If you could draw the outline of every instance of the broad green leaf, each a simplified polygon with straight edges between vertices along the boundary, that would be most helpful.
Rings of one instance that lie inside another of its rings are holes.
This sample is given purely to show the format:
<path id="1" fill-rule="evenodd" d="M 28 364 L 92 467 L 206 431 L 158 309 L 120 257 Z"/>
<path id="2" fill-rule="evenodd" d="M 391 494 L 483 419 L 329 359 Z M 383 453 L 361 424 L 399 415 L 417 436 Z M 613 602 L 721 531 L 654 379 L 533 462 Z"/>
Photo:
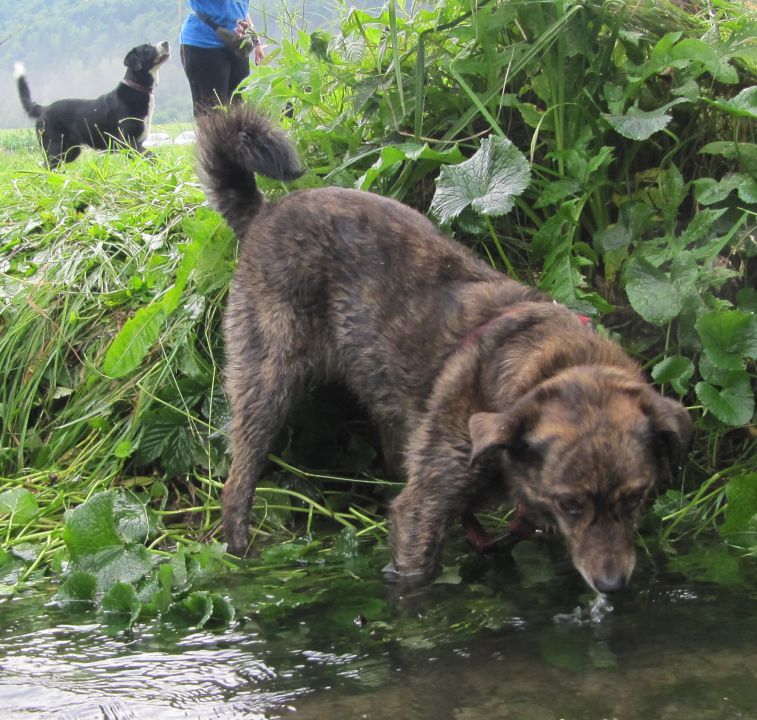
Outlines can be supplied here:
<path id="1" fill-rule="evenodd" d="M 146 508 L 143 504 L 120 491 L 113 499 L 113 516 L 116 529 L 120 538 L 126 543 L 143 544 L 147 539 L 150 532 L 150 523 Z"/>
<path id="2" fill-rule="evenodd" d="M 563 303 L 576 308 L 578 299 L 578 288 L 585 284 L 585 280 L 577 269 L 569 252 L 557 249 L 548 256 L 545 262 L 545 271 L 539 283 L 539 287 L 549 293 L 551 297 L 559 302 Z"/>
<path id="3" fill-rule="evenodd" d="M 286 565 L 300 561 L 306 556 L 315 552 L 322 547 L 320 543 L 307 542 L 306 540 L 295 540 L 295 541 L 273 545 L 266 548 L 262 551 L 261 556 L 266 564 L 277 565 L 282 564 Z"/>
<path id="4" fill-rule="evenodd" d="M 183 225 L 192 241 L 185 249 L 185 256 L 177 273 L 176 287 L 183 293 L 190 275 L 193 279 L 197 292 L 204 295 L 216 288 L 227 285 L 233 271 L 233 262 L 236 251 L 237 242 L 232 230 L 214 213 L 205 218 L 199 216 L 193 219 L 197 222 Z M 173 310 L 166 309 L 166 315 Z"/>
<path id="5" fill-rule="evenodd" d="M 228 281 L 231 274 L 230 260 L 235 244 L 232 232 L 214 212 L 201 208 L 195 215 L 185 220 L 182 227 L 193 240 L 183 248 L 184 256 L 176 272 L 176 282 L 160 299 L 138 310 L 132 318 L 127 321 L 113 340 L 106 354 L 103 365 L 103 372 L 110 377 L 123 377 L 135 371 L 158 340 L 165 319 L 177 310 L 191 274 L 195 273 L 199 291 L 206 292 Z"/>
<path id="6" fill-rule="evenodd" d="M 133 449 L 133 446 L 131 442 L 127 440 L 125 440 L 118 443 L 113 450 L 113 455 L 118 458 L 124 459 L 129 457 Z"/>
<path id="7" fill-rule="evenodd" d="M 174 572 L 173 565 L 169 562 L 164 562 L 158 566 L 155 580 L 150 593 L 149 599 L 144 606 L 148 611 L 161 614 L 167 612 L 172 602 L 172 590 L 174 578 Z"/>
<path id="8" fill-rule="evenodd" d="M 195 436 L 187 423 L 174 427 L 167 437 L 167 442 L 161 455 L 161 461 L 167 473 L 172 476 L 178 476 L 191 470 L 195 458 L 193 453 L 196 446 Z"/>
<path id="9" fill-rule="evenodd" d="M 99 604 L 99 610 L 107 618 L 110 616 L 128 616 L 128 625 L 131 627 L 138 619 L 142 609 L 142 604 L 139 600 L 135 589 L 132 585 L 126 582 L 116 582 L 106 590 Z"/>
<path id="10" fill-rule="evenodd" d="M 8 585 L 12 587 L 18 582 L 19 577 L 24 570 L 26 566 L 24 562 L 14 554 L 6 551 L 0 548 L 0 587 Z M 1 589 L 0 595 L 5 594 Z"/>
<path id="11" fill-rule="evenodd" d="M 707 313 L 699 317 L 695 326 L 707 356 L 718 368 L 726 370 L 740 370 L 744 365 L 744 357 L 757 358 L 757 316 L 741 312 L 737 310 L 720 310 Z"/>
<path id="12" fill-rule="evenodd" d="M 714 224 L 726 211 L 723 207 L 719 209 L 713 209 L 701 210 L 695 214 L 679 237 L 679 245 L 683 245 L 688 247 L 703 241 L 709 241 L 713 235 L 712 228 Z M 676 252 L 673 256 L 677 256 Z"/>
<path id="13" fill-rule="evenodd" d="M 602 113 L 602 115 L 619 134 L 629 139 L 636 140 L 645 140 L 655 133 L 665 128 L 673 117 L 666 112 L 673 106 L 682 102 L 687 102 L 686 98 L 678 98 L 653 111 L 644 111 L 634 107 L 630 108 L 624 115 L 614 115 Z"/>
<path id="14" fill-rule="evenodd" d="M 213 603 L 213 607 L 210 619 L 219 624 L 223 625 L 227 625 L 234 621 L 235 614 L 235 610 L 229 598 L 218 593 L 212 593 L 211 598 Z"/>
<path id="15" fill-rule="evenodd" d="M 171 557 L 171 565 L 173 572 L 173 586 L 175 590 L 187 590 L 193 584 L 205 582 L 224 567 L 224 558 L 225 546 L 217 542 L 206 544 L 197 544 L 190 549 L 182 548 Z"/>
<path id="16" fill-rule="evenodd" d="M 106 491 L 94 495 L 83 504 L 68 513 L 63 531 L 63 538 L 73 561 L 104 548 L 114 546 L 120 546 L 122 541 L 116 530 L 113 511 L 113 502 L 117 491 Z"/>
<path id="17" fill-rule="evenodd" d="M 711 384 L 721 386 L 726 383 L 732 370 L 722 370 L 716 366 L 706 353 L 702 353 L 699 358 L 698 367 L 699 372 L 702 378 Z"/>
<path id="18" fill-rule="evenodd" d="M 656 43 L 652 50 L 650 57 L 650 63 L 654 65 L 661 65 L 666 63 L 670 58 L 670 52 L 674 45 L 678 42 L 682 35 L 682 31 L 674 31 L 666 34 Z"/>
<path id="19" fill-rule="evenodd" d="M 626 249 L 629 245 L 632 238 L 631 231 L 623 225 L 611 224 L 602 230 L 594 235 L 594 245 L 600 252 L 605 253 L 622 249 Z"/>
<path id="20" fill-rule="evenodd" d="M 757 546 L 757 472 L 729 479 L 725 489 L 727 504 L 725 511 L 725 520 L 719 529 L 722 536 L 732 536 L 728 538 L 751 547 Z M 737 533 L 741 537 L 734 537 Z"/>
<path id="21" fill-rule="evenodd" d="M 744 371 L 731 371 L 727 376 L 723 385 L 719 388 L 706 381 L 699 382 L 695 387 L 696 394 L 706 410 L 710 412 L 725 424 L 732 426 L 742 426 L 748 424 L 753 418 L 755 407 L 755 401 L 748 373 Z"/>
<path id="22" fill-rule="evenodd" d="M 137 369 L 144 358 L 157 341 L 165 316 L 164 308 L 159 301 L 138 310 L 133 317 L 128 320 L 113 340 L 106 354 L 102 369 L 103 373 L 112 378 L 124 377 Z"/>
<path id="23" fill-rule="evenodd" d="M 12 488 L 8 490 L 0 493 L 0 515 L 7 514 L 11 516 L 8 521 L 11 527 L 16 527 L 26 524 L 38 516 L 39 512 L 39 507 L 35 496 L 29 491 L 23 488 Z"/>
<path id="24" fill-rule="evenodd" d="M 213 614 L 214 606 L 214 602 L 211 594 L 205 591 L 195 591 L 182 601 L 181 606 L 193 621 L 198 628 L 203 628 Z"/>
<path id="25" fill-rule="evenodd" d="M 750 158 L 757 162 L 757 143 L 730 141 L 714 141 L 703 146 L 698 152 L 703 154 L 718 155 L 730 160 L 739 159 L 745 157 Z"/>
<path id="26" fill-rule="evenodd" d="M 383 147 L 376 162 L 355 183 L 356 188 L 366 190 L 373 186 L 377 179 L 397 166 L 400 162 L 409 161 L 429 160 L 441 164 L 455 164 L 461 162 L 464 158 L 457 145 L 450 150 L 445 152 L 433 151 L 427 144 L 407 143 L 400 143 Z"/>
<path id="27" fill-rule="evenodd" d="M 65 604 L 72 602 L 90 602 L 94 601 L 97 590 L 97 583 L 95 575 L 91 572 L 73 569 L 75 570 L 70 571 L 54 598 L 58 602 Z"/>
<path id="28" fill-rule="evenodd" d="M 748 203 L 757 203 L 757 180 L 744 173 L 733 173 L 717 181 L 711 178 L 701 178 L 695 181 L 696 199 L 704 205 L 710 205 L 724 200 L 733 190 L 737 191 L 741 200 Z"/>
<path id="29" fill-rule="evenodd" d="M 494 135 L 483 140 L 479 149 L 470 159 L 457 165 L 442 167 L 430 211 L 442 224 L 446 224 L 459 215 L 469 205 L 478 213 L 491 216 L 504 215 L 512 209 L 514 198 L 522 194 L 530 181 L 530 169 L 527 159 L 509 140 Z"/>
<path id="30" fill-rule="evenodd" d="M 656 383 L 661 384 L 670 383 L 679 395 L 684 395 L 688 389 L 687 385 L 689 380 L 694 375 L 694 366 L 690 359 L 682 356 L 670 356 L 655 365 L 651 372 L 652 377 Z"/>
<path id="31" fill-rule="evenodd" d="M 692 38 L 686 38 L 677 43 L 669 52 L 669 57 L 673 60 L 686 60 L 701 63 L 710 74 L 714 76 L 719 72 L 721 62 L 720 58 L 713 48 L 701 40 Z"/>
<path id="32" fill-rule="evenodd" d="M 707 101 L 724 112 L 737 117 L 743 117 L 757 119 L 757 86 L 752 86 L 742 90 L 734 98 L 728 99 L 721 98 L 713 101 Z"/>
<path id="33" fill-rule="evenodd" d="M 646 260 L 634 257 L 628 264 L 626 274 L 626 292 L 633 309 L 648 322 L 658 325 L 667 323 L 679 314 L 683 307 L 683 300 L 676 286 L 665 273 L 652 265 Z"/>
<path id="34" fill-rule="evenodd" d="M 343 592 L 339 592 L 339 586 L 332 589 L 330 595 L 335 598 L 340 598 L 339 602 L 328 602 L 321 608 L 319 615 L 327 626 L 331 626 L 339 628 L 353 627 L 356 616 L 361 615 L 371 622 L 387 618 L 389 614 L 389 607 L 386 601 L 379 597 L 367 595 L 356 595 L 354 590 L 350 586 L 349 581 L 342 581 Z"/>
<path id="35" fill-rule="evenodd" d="M 136 456 L 141 463 L 159 459 L 168 475 L 178 475 L 188 471 L 194 462 L 194 452 L 198 444 L 194 437 L 192 430 L 185 416 L 170 408 L 162 407 L 146 414 L 144 418 Z"/>
<path id="36" fill-rule="evenodd" d="M 671 163 L 666 170 L 660 171 L 660 199 L 662 202 L 662 209 L 666 230 L 672 232 L 676 226 L 679 216 L 679 208 L 686 198 L 688 194 L 688 187 L 684 180 L 680 171 L 676 165 Z"/>
<path id="37" fill-rule="evenodd" d="M 63 531 L 63 537 L 73 562 L 86 556 L 115 546 L 120 547 L 126 542 L 143 542 L 148 534 L 149 526 L 144 507 L 139 503 L 114 490 L 97 493 L 89 498 L 86 502 L 68 513 Z"/>
<path id="38" fill-rule="evenodd" d="M 143 546 L 128 547 L 124 545 L 117 545 L 100 550 L 94 553 L 82 556 L 76 561 L 75 569 L 95 575 L 97 591 L 101 593 L 106 591 L 117 582 L 136 583 L 144 579 L 152 569 L 153 565 L 152 554 Z"/>
<path id="39" fill-rule="evenodd" d="M 739 559 L 733 555 L 722 545 L 707 547 L 697 547 L 683 555 L 669 556 L 669 566 L 671 570 L 681 573 L 691 580 L 710 582 L 726 585 L 735 585 L 743 582 L 743 576 Z"/>

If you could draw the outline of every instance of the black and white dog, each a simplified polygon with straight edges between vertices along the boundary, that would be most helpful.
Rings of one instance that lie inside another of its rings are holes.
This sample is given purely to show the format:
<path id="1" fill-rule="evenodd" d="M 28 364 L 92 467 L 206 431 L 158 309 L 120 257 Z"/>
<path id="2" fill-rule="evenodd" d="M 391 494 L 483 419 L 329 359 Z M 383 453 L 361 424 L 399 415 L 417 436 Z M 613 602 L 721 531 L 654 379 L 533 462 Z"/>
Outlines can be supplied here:
<path id="1" fill-rule="evenodd" d="M 169 43 L 165 41 L 156 44 L 144 44 L 131 49 L 123 61 L 127 69 L 124 77 L 115 89 L 94 99 L 62 99 L 44 107 L 32 101 L 23 64 L 16 63 L 15 76 L 22 105 L 27 114 L 36 121 L 36 130 L 48 163 L 52 168 L 75 159 L 80 154 L 82 145 L 99 150 L 107 150 L 127 147 L 144 154 L 143 142 L 148 135 L 154 103 L 153 91 L 157 81 L 157 69 L 169 58 Z"/>

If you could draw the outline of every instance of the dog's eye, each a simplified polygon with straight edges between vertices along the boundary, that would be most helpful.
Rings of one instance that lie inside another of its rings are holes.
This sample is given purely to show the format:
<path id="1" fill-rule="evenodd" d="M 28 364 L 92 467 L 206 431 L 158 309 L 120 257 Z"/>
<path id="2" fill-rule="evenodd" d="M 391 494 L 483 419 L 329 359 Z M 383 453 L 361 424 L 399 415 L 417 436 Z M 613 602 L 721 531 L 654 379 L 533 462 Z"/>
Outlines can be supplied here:
<path id="1" fill-rule="evenodd" d="M 639 490 L 626 495 L 623 500 L 623 504 L 627 510 L 634 510 L 638 508 L 641 504 L 644 499 L 645 495 L 644 490 Z"/>
<path id="2" fill-rule="evenodd" d="M 564 495 L 555 497 L 555 502 L 560 511 L 573 518 L 579 518 L 585 513 L 585 505 L 579 498 Z"/>

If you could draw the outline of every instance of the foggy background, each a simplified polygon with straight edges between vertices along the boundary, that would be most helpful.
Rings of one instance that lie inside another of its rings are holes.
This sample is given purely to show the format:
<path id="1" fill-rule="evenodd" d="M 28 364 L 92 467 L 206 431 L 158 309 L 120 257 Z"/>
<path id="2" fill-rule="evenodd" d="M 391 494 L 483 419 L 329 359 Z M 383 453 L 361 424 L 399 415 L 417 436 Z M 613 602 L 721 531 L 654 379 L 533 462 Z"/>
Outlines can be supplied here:
<path id="1" fill-rule="evenodd" d="M 68 97 L 92 98 L 113 89 L 124 74 L 123 58 L 132 47 L 147 42 L 170 41 L 172 58 L 161 68 L 153 122 L 191 121 L 192 116 L 189 90 L 179 57 L 179 28 L 189 11 L 188 0 L 0 0 L 0 128 L 30 128 L 34 123 L 21 109 L 13 76 L 13 65 L 16 60 L 24 62 L 33 100 L 41 104 Z M 250 11 L 257 30 L 275 40 L 290 34 L 286 27 L 280 29 L 277 17 L 311 31 L 319 27 L 332 28 L 340 6 L 380 9 L 380 0 L 352 0 L 346 3 L 335 0 L 250 0 Z"/>

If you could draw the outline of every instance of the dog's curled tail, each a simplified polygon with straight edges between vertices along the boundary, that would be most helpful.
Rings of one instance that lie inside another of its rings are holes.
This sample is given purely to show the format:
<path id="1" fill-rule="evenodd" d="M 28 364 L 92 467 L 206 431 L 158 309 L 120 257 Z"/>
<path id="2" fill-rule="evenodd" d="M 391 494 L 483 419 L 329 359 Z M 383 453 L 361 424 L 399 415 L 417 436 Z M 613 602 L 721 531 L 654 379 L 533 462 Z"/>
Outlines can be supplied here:
<path id="1" fill-rule="evenodd" d="M 31 118 L 35 119 L 39 118 L 42 112 L 42 106 L 32 100 L 29 86 L 26 80 L 26 71 L 24 65 L 20 62 L 14 63 L 14 77 L 16 81 L 18 91 L 23 109 Z"/>
<path id="2" fill-rule="evenodd" d="M 230 110 L 210 112 L 197 120 L 197 153 L 200 175 L 211 203 L 221 214 L 239 238 L 264 201 L 255 181 L 255 173 L 277 180 L 289 181 L 300 177 L 303 173 L 297 154 L 288 138 L 263 115 L 248 106 L 234 106 Z"/>

